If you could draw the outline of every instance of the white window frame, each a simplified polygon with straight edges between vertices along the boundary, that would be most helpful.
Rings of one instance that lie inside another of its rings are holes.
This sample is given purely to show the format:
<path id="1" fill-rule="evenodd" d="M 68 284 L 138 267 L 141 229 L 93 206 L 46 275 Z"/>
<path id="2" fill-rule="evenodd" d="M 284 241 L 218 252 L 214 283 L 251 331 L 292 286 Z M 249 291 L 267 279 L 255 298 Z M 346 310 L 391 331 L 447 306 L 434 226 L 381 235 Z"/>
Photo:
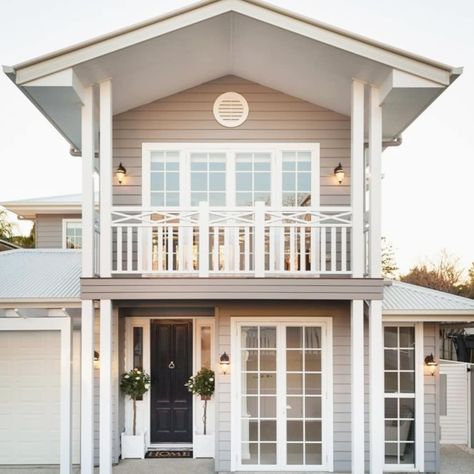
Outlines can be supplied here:
<path id="1" fill-rule="evenodd" d="M 283 327 L 292 326 L 321 326 L 323 361 L 322 369 L 324 391 L 322 395 L 322 411 L 324 415 L 322 419 L 322 465 L 316 468 L 326 472 L 333 472 L 333 377 L 333 356 L 332 317 L 308 317 L 296 315 L 289 317 L 260 317 L 256 315 L 252 317 L 235 317 L 231 319 L 231 364 L 231 471 L 259 471 L 284 472 L 289 470 L 300 471 L 314 471 L 315 465 L 284 465 L 278 458 L 278 450 L 285 449 L 285 445 L 277 439 L 277 465 L 246 465 L 241 463 L 239 459 L 241 440 L 241 392 L 241 372 L 239 328 L 246 325 L 274 325 Z M 282 388 L 285 382 L 281 376 L 277 382 L 277 408 L 285 405 L 278 396 L 278 392 L 283 393 Z M 285 414 L 277 412 L 277 420 L 283 415 L 286 420 L 286 409 Z M 277 353 L 284 349 L 279 349 L 277 340 Z M 286 440 L 286 431 L 283 436 Z"/>
<path id="2" fill-rule="evenodd" d="M 143 371 L 151 375 L 151 320 L 191 320 L 193 326 L 192 330 L 193 338 L 192 365 L 192 373 L 195 374 L 200 368 L 201 360 L 199 330 L 202 326 L 209 326 L 211 330 L 211 368 L 217 373 L 216 356 L 215 316 L 178 316 L 143 317 L 127 317 L 125 324 L 125 371 L 133 370 L 133 328 L 140 327 L 143 331 Z M 142 400 L 137 400 L 137 429 L 142 425 L 145 432 L 145 443 L 146 449 L 158 446 L 163 448 L 179 446 L 184 447 L 183 443 L 155 444 L 150 442 L 151 424 L 151 389 L 143 395 Z M 193 412 L 192 432 L 194 436 L 198 427 L 202 424 L 202 405 L 198 397 L 193 396 L 192 408 Z M 215 394 L 208 403 L 207 420 L 208 433 L 216 433 L 215 418 L 216 405 Z M 132 402 L 128 398 L 125 402 L 125 426 L 127 430 L 131 428 L 132 420 Z"/>
<path id="3" fill-rule="evenodd" d="M 271 168 L 272 178 L 272 197 L 271 207 L 281 208 L 282 160 L 282 152 L 287 151 L 310 151 L 312 155 L 312 169 L 311 204 L 310 208 L 317 209 L 320 205 L 320 144 L 313 142 L 258 142 L 254 143 L 226 142 L 221 143 L 179 142 L 170 143 L 155 142 L 142 144 L 142 207 L 151 207 L 151 188 L 150 183 L 151 175 L 151 153 L 157 151 L 177 151 L 179 155 L 180 167 L 180 205 L 170 209 L 190 208 L 190 153 L 223 152 L 232 158 L 227 160 L 226 173 L 227 202 L 224 208 L 235 207 L 235 154 L 241 152 L 269 152 L 272 156 L 272 164 Z"/>
<path id="4" fill-rule="evenodd" d="M 423 353 L 424 349 L 423 322 L 412 323 L 390 322 L 384 322 L 383 327 L 400 327 L 415 327 L 415 465 L 405 464 L 385 464 L 385 434 L 384 437 L 384 472 L 424 472 L 424 378 L 424 358 Z M 385 406 L 385 387 L 383 389 L 384 401 Z"/>
<path id="5" fill-rule="evenodd" d="M 67 225 L 70 223 L 80 223 L 81 225 L 81 234 L 82 232 L 82 219 L 78 218 L 68 218 L 66 219 L 62 219 L 62 247 L 63 249 L 67 249 Z M 82 249 L 82 244 L 81 247 Z"/>

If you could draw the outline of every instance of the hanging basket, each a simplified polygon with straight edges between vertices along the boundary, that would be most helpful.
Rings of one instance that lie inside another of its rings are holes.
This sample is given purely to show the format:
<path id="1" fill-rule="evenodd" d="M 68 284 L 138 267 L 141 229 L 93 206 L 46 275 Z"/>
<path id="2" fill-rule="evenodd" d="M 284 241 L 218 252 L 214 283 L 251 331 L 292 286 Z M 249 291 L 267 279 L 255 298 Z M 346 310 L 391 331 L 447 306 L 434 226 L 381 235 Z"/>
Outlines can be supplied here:
<path id="1" fill-rule="evenodd" d="M 211 395 L 201 395 L 201 400 L 203 401 L 207 401 L 211 400 Z"/>

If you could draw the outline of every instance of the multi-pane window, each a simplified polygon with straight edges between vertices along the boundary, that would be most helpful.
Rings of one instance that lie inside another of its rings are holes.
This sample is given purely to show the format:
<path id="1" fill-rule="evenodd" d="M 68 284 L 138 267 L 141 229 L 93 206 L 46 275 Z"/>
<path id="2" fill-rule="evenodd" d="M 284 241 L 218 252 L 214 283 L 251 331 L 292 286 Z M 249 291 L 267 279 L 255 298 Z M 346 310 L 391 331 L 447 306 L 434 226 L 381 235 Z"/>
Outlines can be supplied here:
<path id="1" fill-rule="evenodd" d="M 307 151 L 289 151 L 283 152 L 282 161 L 282 205 L 294 207 L 307 206 L 311 206 L 311 152 Z"/>
<path id="2" fill-rule="evenodd" d="M 322 375 L 321 362 L 321 327 L 303 327 L 286 327 L 286 394 L 287 420 L 286 424 L 287 436 L 287 465 L 316 465 L 322 463 L 322 390 L 321 379 Z"/>
<path id="3" fill-rule="evenodd" d="M 385 326 L 384 331 L 384 361 L 385 439 L 385 464 L 404 465 L 415 465 L 415 460 L 415 378 L 416 374 L 415 365 L 415 328 L 411 326 Z"/>
<path id="4" fill-rule="evenodd" d="M 270 205 L 272 192 L 271 185 L 271 153 L 252 153 L 236 153 L 235 169 L 236 201 L 237 206 L 252 206 L 258 201 L 263 201 L 266 205 Z"/>
<path id="5" fill-rule="evenodd" d="M 64 223 L 64 247 L 68 249 L 82 249 L 82 224 L 80 220 L 65 220 Z"/>
<path id="6" fill-rule="evenodd" d="M 151 206 L 162 206 L 175 207 L 180 205 L 180 164 L 178 151 L 155 151 L 151 153 L 150 176 Z"/>
<path id="7" fill-rule="evenodd" d="M 201 201 L 208 202 L 210 206 L 226 206 L 226 153 L 191 153 L 191 206 L 198 206 Z"/>

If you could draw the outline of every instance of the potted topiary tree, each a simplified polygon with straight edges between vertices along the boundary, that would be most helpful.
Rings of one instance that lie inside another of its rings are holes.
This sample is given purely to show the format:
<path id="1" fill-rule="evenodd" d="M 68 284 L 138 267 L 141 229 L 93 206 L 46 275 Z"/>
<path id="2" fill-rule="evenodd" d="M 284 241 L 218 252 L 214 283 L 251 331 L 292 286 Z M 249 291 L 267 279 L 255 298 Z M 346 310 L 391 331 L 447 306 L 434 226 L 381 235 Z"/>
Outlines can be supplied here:
<path id="1" fill-rule="evenodd" d="M 132 434 L 122 433 L 121 437 L 122 441 L 122 458 L 139 458 L 143 459 L 145 455 L 145 444 L 144 433 L 136 434 L 136 401 L 144 395 L 150 389 L 150 376 L 142 371 L 134 369 L 123 374 L 121 378 L 120 388 L 122 392 L 130 397 L 133 403 L 133 411 Z"/>
<path id="2" fill-rule="evenodd" d="M 208 433 L 207 426 L 207 414 L 208 402 L 214 393 L 215 387 L 215 374 L 213 370 L 207 368 L 203 368 L 193 376 L 192 376 L 185 385 L 192 394 L 200 396 L 200 397 L 203 402 L 203 426 L 202 433 L 198 432 L 194 433 L 193 440 L 193 457 L 198 458 L 210 458 L 214 457 L 214 451 L 215 437 L 214 433 Z"/>

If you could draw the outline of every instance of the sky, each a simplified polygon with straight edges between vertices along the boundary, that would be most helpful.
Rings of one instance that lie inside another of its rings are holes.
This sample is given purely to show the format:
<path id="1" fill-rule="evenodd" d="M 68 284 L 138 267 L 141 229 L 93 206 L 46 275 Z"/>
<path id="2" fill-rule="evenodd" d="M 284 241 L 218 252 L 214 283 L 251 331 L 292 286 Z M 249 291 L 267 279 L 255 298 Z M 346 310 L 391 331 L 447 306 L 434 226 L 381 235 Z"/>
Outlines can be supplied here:
<path id="1" fill-rule="evenodd" d="M 461 265 L 468 266 L 474 261 L 474 4 L 471 0 L 399 0 L 395 2 L 387 0 L 268 0 L 273 4 L 325 22 L 454 66 L 464 66 L 464 74 L 404 132 L 402 147 L 387 149 L 383 155 L 383 235 L 392 243 L 401 272 L 405 272 L 413 265 L 426 260 L 435 260 L 443 248 L 459 257 Z M 0 17 L 2 21 L 0 32 L 0 65 L 10 65 L 187 5 L 193 2 L 181 0 L 82 0 L 78 2 L 67 0 L 23 0 L 19 2 L 0 0 Z M 4 75 L 0 75 L 0 203 L 16 199 L 75 193 L 80 193 L 80 159 L 69 156 L 69 146 L 50 124 Z"/>

